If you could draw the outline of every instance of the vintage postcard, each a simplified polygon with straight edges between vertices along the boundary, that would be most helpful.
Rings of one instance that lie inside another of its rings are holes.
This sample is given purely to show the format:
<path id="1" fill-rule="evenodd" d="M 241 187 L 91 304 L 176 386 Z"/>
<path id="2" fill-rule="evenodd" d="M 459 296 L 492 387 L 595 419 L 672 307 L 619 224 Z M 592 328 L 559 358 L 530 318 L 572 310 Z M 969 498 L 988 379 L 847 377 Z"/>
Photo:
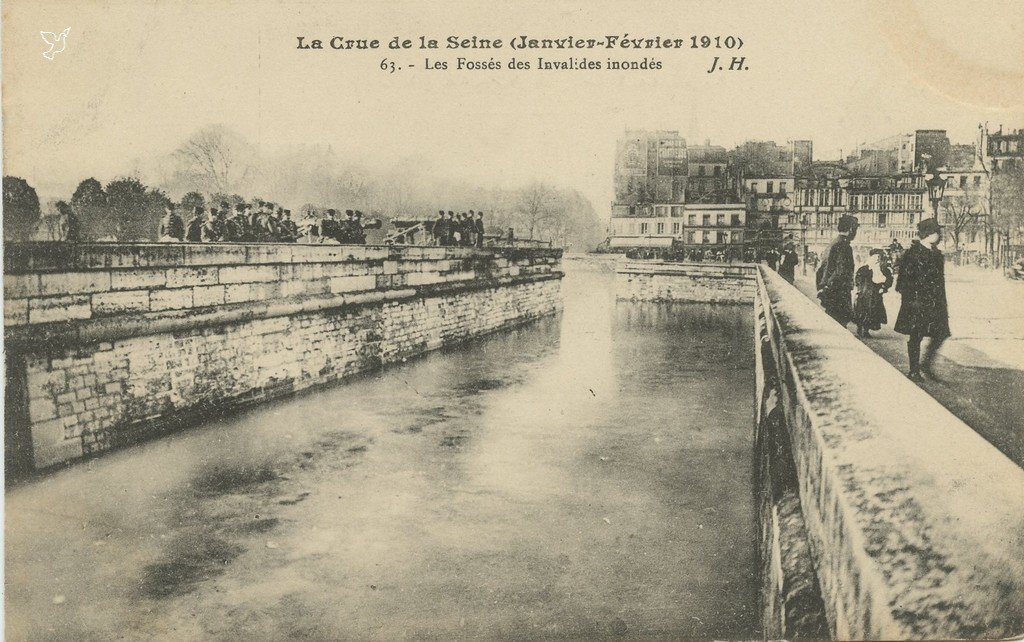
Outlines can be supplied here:
<path id="1" fill-rule="evenodd" d="M 1024 620 L 1024 3 L 1007 1 L 631 1 L 7 0 L 2 3 L 4 414 L 4 629 L 7 640 L 528 640 L 1021 639 Z"/>

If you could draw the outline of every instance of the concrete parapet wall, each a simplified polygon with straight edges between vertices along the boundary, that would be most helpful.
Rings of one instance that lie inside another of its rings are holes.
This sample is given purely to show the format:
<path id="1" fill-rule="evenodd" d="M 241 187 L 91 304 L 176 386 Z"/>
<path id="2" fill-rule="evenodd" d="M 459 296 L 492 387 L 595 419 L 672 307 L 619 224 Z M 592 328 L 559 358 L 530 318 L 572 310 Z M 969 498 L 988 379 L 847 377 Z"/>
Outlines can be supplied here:
<path id="1" fill-rule="evenodd" d="M 761 269 L 757 287 L 758 333 L 758 439 L 762 452 L 776 453 L 762 510 L 766 635 L 770 637 L 812 636 L 821 625 L 814 613 L 815 592 L 807 590 L 807 578 L 816 576 L 830 636 L 839 639 L 1006 638 L 1024 633 L 1024 471 L 829 317 L 771 270 Z M 791 518 L 796 496 L 803 519 Z"/>
<path id="2" fill-rule="evenodd" d="M 756 288 L 755 267 L 749 264 L 682 263 L 659 261 L 626 261 L 618 266 L 616 272 L 616 296 L 620 299 L 636 301 L 677 301 L 750 304 Z"/>
<path id="3" fill-rule="evenodd" d="M 24 413 L 14 421 L 21 424 L 34 467 L 45 467 L 133 440 L 142 434 L 216 411 L 334 381 L 358 372 L 554 312 L 559 306 L 560 250 L 506 248 L 486 249 L 309 245 L 68 244 L 8 244 L 5 259 L 5 337 L 10 372 L 23 373 Z"/>

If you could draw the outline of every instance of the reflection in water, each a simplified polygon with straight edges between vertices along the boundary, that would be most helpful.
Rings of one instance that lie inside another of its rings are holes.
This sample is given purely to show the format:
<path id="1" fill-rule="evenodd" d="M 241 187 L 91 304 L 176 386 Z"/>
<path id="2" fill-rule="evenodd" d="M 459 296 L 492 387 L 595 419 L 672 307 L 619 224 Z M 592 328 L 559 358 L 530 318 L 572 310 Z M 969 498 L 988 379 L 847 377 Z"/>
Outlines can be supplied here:
<path id="1" fill-rule="evenodd" d="M 616 633 L 655 637 L 753 637 L 758 635 L 751 463 L 752 351 L 747 307 L 619 303 L 613 300 L 611 274 L 567 263 L 564 314 L 424 357 L 407 364 L 115 453 L 8 492 L 7 620 L 12 637 L 46 639 L 179 637 L 229 639 L 455 637 L 601 637 Z"/>

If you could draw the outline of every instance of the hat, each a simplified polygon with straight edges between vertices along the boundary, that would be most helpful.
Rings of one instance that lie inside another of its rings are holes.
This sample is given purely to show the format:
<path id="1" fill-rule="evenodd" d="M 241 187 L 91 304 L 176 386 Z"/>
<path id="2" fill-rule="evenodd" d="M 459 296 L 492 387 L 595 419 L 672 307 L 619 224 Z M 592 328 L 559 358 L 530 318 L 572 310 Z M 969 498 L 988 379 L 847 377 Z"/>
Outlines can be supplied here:
<path id="1" fill-rule="evenodd" d="M 920 221 L 917 226 L 918 232 L 918 236 L 921 238 L 925 238 L 933 234 L 941 232 L 941 227 L 935 218 L 928 218 Z"/>
<path id="2" fill-rule="evenodd" d="M 875 248 L 869 251 L 869 255 L 878 255 L 880 256 L 885 254 L 885 249 Z"/>
<path id="3" fill-rule="evenodd" d="M 330 216 L 334 216 L 336 214 L 336 210 L 332 208 L 326 210 L 326 214 Z"/>
<path id="4" fill-rule="evenodd" d="M 219 205 L 223 208 L 229 208 L 229 203 L 226 201 L 221 201 Z"/>
<path id="5" fill-rule="evenodd" d="M 855 217 L 844 213 L 840 218 L 837 225 L 837 228 L 840 233 L 850 232 L 859 225 L 859 220 Z"/>
<path id="6" fill-rule="evenodd" d="M 247 207 L 243 204 L 240 203 L 235 206 L 235 210 L 238 212 L 243 212 L 246 208 Z"/>
<path id="7" fill-rule="evenodd" d="M 354 215 L 354 214 L 353 210 L 349 209 L 348 208 L 345 212 L 346 216 L 350 216 Z"/>

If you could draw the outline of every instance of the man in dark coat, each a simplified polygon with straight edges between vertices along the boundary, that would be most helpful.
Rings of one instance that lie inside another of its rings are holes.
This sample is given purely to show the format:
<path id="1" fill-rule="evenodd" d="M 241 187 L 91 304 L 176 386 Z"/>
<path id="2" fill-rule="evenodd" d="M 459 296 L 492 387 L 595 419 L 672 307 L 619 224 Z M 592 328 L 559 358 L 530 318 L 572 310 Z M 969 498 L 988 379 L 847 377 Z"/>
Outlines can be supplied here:
<path id="1" fill-rule="evenodd" d="M 851 242 L 856 236 L 858 225 L 857 219 L 849 215 L 842 215 L 837 226 L 838 235 L 826 251 L 821 265 L 816 274 L 817 295 L 826 313 L 844 326 L 851 320 L 851 294 L 854 284 L 854 263 Z"/>
<path id="2" fill-rule="evenodd" d="M 933 217 L 921 221 L 918 225 L 919 240 L 915 239 L 903 255 L 895 288 L 902 296 L 901 306 L 894 328 L 896 332 L 908 335 L 909 378 L 919 382 L 923 374 L 932 379 L 936 379 L 931 369 L 933 359 L 944 341 L 950 336 L 944 274 L 944 257 L 937 247 L 941 239 L 941 227 Z M 930 337 L 925 355 L 921 359 L 921 344 L 923 337 Z"/>
<path id="3" fill-rule="evenodd" d="M 430 230 L 433 237 L 435 245 L 442 246 L 446 244 L 447 232 L 447 222 L 444 211 L 440 210 L 438 214 L 438 217 L 433 223 Z"/>
<path id="4" fill-rule="evenodd" d="M 795 276 L 795 268 L 799 261 L 797 254 L 792 243 L 787 243 L 780 257 L 778 271 L 781 276 L 788 282 L 793 284 Z M 732 260 L 732 255 L 730 252 L 730 263 Z"/>
<path id="5" fill-rule="evenodd" d="M 479 212 L 476 212 L 476 217 L 473 223 L 475 246 L 479 248 L 483 247 L 484 233 L 483 211 Z"/>
<path id="6" fill-rule="evenodd" d="M 202 230 L 204 223 L 203 208 L 198 206 L 193 208 L 193 215 L 186 227 L 186 240 L 189 242 L 197 243 L 202 241 Z"/>
<path id="7" fill-rule="evenodd" d="M 366 236 L 362 219 L 363 213 L 356 209 L 351 226 L 351 243 L 362 245 L 366 244 Z"/>
<path id="8" fill-rule="evenodd" d="M 183 240 L 185 231 L 184 223 L 181 218 L 175 211 L 175 207 L 173 203 L 168 203 L 165 207 L 165 214 L 160 223 L 159 234 L 160 241 L 165 242 L 179 242 Z"/>
<path id="9" fill-rule="evenodd" d="M 444 245 L 449 246 L 453 246 L 457 244 L 456 239 L 457 223 L 455 215 L 453 211 L 449 210 L 446 217 L 446 221 L 447 225 L 446 230 L 446 237 Z"/>

